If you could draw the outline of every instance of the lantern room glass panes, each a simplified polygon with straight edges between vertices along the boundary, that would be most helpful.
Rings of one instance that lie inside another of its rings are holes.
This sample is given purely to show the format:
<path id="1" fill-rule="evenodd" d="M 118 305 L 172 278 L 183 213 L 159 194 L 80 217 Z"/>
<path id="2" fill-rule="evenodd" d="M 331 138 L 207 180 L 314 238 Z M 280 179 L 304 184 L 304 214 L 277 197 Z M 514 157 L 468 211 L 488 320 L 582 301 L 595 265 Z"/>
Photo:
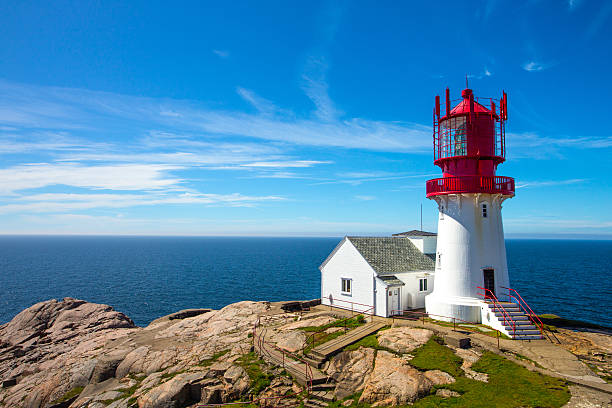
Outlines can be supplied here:
<path id="1" fill-rule="evenodd" d="M 441 142 L 441 149 L 440 154 L 442 158 L 457 156 L 465 156 L 467 153 L 467 124 L 466 117 L 462 116 L 453 117 L 440 123 Z"/>

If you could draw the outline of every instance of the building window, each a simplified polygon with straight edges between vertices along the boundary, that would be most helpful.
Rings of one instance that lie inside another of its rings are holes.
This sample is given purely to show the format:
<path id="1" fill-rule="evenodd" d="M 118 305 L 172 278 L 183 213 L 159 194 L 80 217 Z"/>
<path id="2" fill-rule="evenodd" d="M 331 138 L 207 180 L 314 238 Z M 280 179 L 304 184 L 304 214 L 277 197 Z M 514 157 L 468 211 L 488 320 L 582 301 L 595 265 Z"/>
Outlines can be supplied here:
<path id="1" fill-rule="evenodd" d="M 439 253 L 437 255 L 437 261 L 436 266 L 437 268 L 441 268 L 442 255 L 443 254 Z"/>
<path id="2" fill-rule="evenodd" d="M 342 278 L 341 281 L 341 289 L 342 293 L 346 294 L 350 294 L 352 291 L 352 279 Z"/>
<path id="3" fill-rule="evenodd" d="M 439 219 L 442 220 L 444 219 L 444 206 L 440 206 L 439 213 Z"/>
<path id="4" fill-rule="evenodd" d="M 422 292 L 427 291 L 427 278 L 423 278 L 425 279 L 419 279 L 419 291 Z"/>
<path id="5" fill-rule="evenodd" d="M 487 205 L 486 203 L 482 203 L 481 207 L 482 209 L 482 216 L 483 218 L 487 218 L 488 214 L 487 213 L 488 209 L 487 211 Z"/>

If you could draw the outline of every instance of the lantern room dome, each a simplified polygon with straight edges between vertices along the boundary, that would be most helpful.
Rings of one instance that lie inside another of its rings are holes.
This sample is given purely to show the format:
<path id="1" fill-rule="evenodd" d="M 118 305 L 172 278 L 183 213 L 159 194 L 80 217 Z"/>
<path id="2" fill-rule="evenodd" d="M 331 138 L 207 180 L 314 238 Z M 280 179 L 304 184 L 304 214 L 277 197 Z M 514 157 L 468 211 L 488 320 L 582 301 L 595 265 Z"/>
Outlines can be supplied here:
<path id="1" fill-rule="evenodd" d="M 470 95 L 472 95 L 472 89 L 463 89 L 462 94 L 463 100 L 450 111 L 450 115 L 470 114 Z M 474 113 L 482 113 L 491 114 L 491 110 L 486 108 L 486 107 L 475 101 L 474 102 Z"/>

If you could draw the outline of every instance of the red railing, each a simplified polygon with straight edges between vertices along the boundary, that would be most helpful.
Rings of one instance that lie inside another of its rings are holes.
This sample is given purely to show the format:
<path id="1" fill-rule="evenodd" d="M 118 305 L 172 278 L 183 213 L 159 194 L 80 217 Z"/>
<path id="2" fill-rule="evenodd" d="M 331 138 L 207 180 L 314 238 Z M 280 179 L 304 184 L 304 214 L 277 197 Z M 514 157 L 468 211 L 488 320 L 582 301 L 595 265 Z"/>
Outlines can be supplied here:
<path id="1" fill-rule="evenodd" d="M 258 350 L 260 355 L 263 356 L 264 354 L 271 355 L 265 346 L 270 346 L 282 353 L 283 359 L 282 364 L 285 369 L 285 363 L 286 355 L 305 364 L 306 391 L 308 396 L 312 391 L 312 385 L 313 373 L 309 363 L 302 359 L 280 348 L 274 344 L 265 341 L 265 328 L 258 336 L 257 329 L 260 325 L 259 318 L 253 327 L 252 334 L 254 347 Z M 279 400 L 296 396 L 299 394 L 297 393 L 291 393 L 286 395 L 271 397 L 258 397 L 252 401 L 240 402 L 234 402 L 210 404 L 198 404 L 197 407 L 214 407 L 238 405 L 247 405 L 250 403 L 256 403 L 263 408 L 268 406 L 267 402 L 271 400 Z M 278 406 L 276 403 L 272 406 Z"/>
<path id="2" fill-rule="evenodd" d="M 531 308 L 515 289 L 510 288 L 506 287 L 500 287 L 507 290 L 508 290 L 508 295 L 506 295 L 511 303 L 513 298 L 518 305 L 529 318 L 532 323 L 538 328 L 543 336 L 545 336 L 544 326 L 542 322 L 539 317 L 535 314 Z M 515 295 L 511 294 L 514 293 Z"/>
<path id="3" fill-rule="evenodd" d="M 516 323 L 509 313 L 505 309 L 501 304 L 495 295 L 491 290 L 480 287 L 476 288 L 484 291 L 484 293 L 478 293 L 478 295 L 483 296 L 484 300 L 493 303 L 493 309 L 495 313 L 502 313 L 504 326 L 508 326 L 512 327 L 512 333 L 514 337 L 516 330 Z"/>
<path id="4" fill-rule="evenodd" d="M 500 176 L 461 176 L 459 177 L 447 177 L 434 179 L 426 181 L 426 193 L 427 197 L 444 194 L 475 193 L 486 193 L 508 195 L 514 195 L 515 188 L 514 179 L 510 177 Z"/>

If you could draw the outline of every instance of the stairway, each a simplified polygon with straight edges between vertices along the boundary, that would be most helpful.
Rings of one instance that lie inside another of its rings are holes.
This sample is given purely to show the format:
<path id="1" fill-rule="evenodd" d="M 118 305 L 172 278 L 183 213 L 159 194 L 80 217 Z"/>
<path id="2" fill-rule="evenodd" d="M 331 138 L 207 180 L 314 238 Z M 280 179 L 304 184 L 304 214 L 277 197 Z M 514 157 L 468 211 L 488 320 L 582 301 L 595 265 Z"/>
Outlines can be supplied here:
<path id="1" fill-rule="evenodd" d="M 369 335 L 376 332 L 386 325 L 386 323 L 378 321 L 374 321 L 358 327 L 347 332 L 347 333 L 314 348 L 305 356 L 305 360 L 314 366 L 320 368 L 328 358 L 339 352 L 345 347 L 356 342 Z"/>
<path id="2" fill-rule="evenodd" d="M 518 304 L 510 302 L 496 302 L 497 308 L 494 306 L 493 302 L 486 301 L 491 313 L 495 315 L 503 329 L 502 332 L 511 338 L 517 340 L 532 340 L 543 339 L 542 333 L 540 331 L 531 321 L 519 306 Z M 513 321 L 515 325 L 515 330 L 513 330 L 512 322 L 508 322 L 508 317 L 504 318 L 504 313 L 499 309 L 499 305 L 502 306 Z"/>
<path id="3" fill-rule="evenodd" d="M 300 361 L 291 359 L 286 354 L 283 358 L 283 353 L 262 341 L 262 347 L 255 346 L 255 351 L 267 362 L 276 366 L 282 367 L 301 385 L 305 387 L 309 386 L 309 380 L 312 380 L 312 387 L 307 399 L 304 402 L 305 407 L 312 408 L 326 407 L 329 402 L 333 401 L 333 391 L 336 384 L 328 382 L 330 379 L 313 365 L 309 364 L 312 378 L 306 375 L 306 364 Z M 256 334 L 254 344 L 260 344 L 260 334 Z"/>

